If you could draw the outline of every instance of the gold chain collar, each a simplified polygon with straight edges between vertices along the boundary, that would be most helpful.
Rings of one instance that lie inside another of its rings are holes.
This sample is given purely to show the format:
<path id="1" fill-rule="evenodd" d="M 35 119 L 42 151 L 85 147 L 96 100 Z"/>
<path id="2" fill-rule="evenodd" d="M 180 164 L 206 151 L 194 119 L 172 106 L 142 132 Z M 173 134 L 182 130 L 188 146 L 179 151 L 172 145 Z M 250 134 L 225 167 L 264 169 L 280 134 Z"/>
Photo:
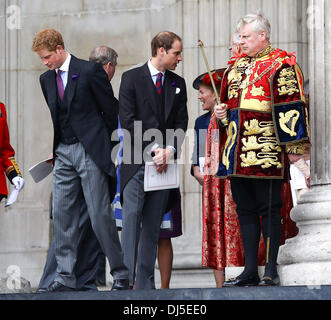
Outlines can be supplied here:
<path id="1" fill-rule="evenodd" d="M 256 59 L 260 58 L 269 54 L 273 51 L 275 50 L 270 43 L 268 46 L 267 46 L 257 53 L 255 57 L 252 57 L 252 59 Z"/>
<path id="2" fill-rule="evenodd" d="M 252 81 L 248 81 L 248 78 L 252 71 L 253 65 L 256 60 L 267 55 L 268 55 L 275 50 L 270 43 L 269 45 L 264 48 L 260 51 L 259 51 L 255 57 L 250 58 L 251 60 L 247 67 L 245 71 L 246 75 L 247 75 L 245 80 L 240 84 L 239 88 L 243 90 L 244 89 L 253 84 L 259 80 L 266 74 L 274 68 L 278 63 L 278 61 L 275 61 L 266 69 L 259 75 L 254 79 Z"/>

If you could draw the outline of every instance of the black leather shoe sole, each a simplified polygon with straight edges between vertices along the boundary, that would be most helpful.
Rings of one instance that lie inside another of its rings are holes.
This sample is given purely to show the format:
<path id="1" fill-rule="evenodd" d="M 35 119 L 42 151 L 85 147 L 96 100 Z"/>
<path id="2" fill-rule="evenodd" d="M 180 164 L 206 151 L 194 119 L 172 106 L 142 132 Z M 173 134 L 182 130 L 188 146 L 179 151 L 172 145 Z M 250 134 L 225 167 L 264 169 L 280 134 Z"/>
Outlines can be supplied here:
<path id="1" fill-rule="evenodd" d="M 238 278 L 230 279 L 224 282 L 222 286 L 225 287 L 244 286 L 256 286 L 259 284 L 260 280 L 258 276 L 251 276 L 253 277 L 243 278 Z"/>
<path id="2" fill-rule="evenodd" d="M 278 286 L 280 284 L 280 280 L 278 276 L 274 278 L 268 277 L 263 277 L 259 283 L 260 286 Z"/>
<path id="3" fill-rule="evenodd" d="M 44 293 L 49 291 L 45 288 L 40 288 L 35 292 L 38 293 Z"/>
<path id="4" fill-rule="evenodd" d="M 70 287 L 68 287 L 58 282 L 55 282 L 53 283 L 49 286 L 47 291 L 50 292 L 62 292 L 75 291 L 75 289 Z"/>
<path id="5" fill-rule="evenodd" d="M 119 280 L 115 280 L 113 285 L 111 291 L 126 290 L 129 290 L 130 288 L 129 284 L 129 280 L 125 279 L 117 279 Z"/>

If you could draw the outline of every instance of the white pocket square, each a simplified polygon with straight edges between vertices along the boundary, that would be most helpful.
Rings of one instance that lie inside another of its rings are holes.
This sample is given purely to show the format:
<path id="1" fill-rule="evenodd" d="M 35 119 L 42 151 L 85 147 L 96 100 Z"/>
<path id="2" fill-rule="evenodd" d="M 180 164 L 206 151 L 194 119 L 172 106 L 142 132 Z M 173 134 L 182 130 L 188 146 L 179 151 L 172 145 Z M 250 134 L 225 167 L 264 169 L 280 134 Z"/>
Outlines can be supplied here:
<path id="1" fill-rule="evenodd" d="M 177 87 L 176 90 L 176 94 L 180 93 L 180 88 Z"/>

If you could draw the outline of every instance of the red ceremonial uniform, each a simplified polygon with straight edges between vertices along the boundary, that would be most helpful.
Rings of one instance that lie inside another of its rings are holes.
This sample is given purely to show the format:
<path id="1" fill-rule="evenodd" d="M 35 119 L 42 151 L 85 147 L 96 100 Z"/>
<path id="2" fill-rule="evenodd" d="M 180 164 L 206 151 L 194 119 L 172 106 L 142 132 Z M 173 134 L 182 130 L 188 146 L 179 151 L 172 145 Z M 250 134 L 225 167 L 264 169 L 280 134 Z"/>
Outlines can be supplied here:
<path id="1" fill-rule="evenodd" d="M 6 197 L 8 193 L 5 175 L 11 181 L 17 175 L 21 176 L 20 171 L 14 158 L 15 153 L 14 149 L 10 146 L 9 132 L 6 117 L 6 112 L 4 104 L 0 103 L 0 201 L 5 195 Z"/>
<path id="2" fill-rule="evenodd" d="M 279 180 L 287 177 L 287 158 L 286 153 L 299 154 L 303 153 L 308 140 L 308 117 L 303 90 L 303 76 L 293 54 L 288 54 L 284 51 L 269 46 L 253 58 L 243 55 L 230 60 L 229 66 L 223 75 L 220 98 L 222 102 L 228 105 L 228 116 L 225 122 L 218 121 L 213 113 L 211 117 L 207 135 L 204 184 L 203 195 L 203 228 L 202 251 L 202 265 L 223 271 L 224 267 L 245 265 L 242 231 L 245 227 L 245 222 L 239 227 L 239 220 L 238 203 L 234 202 L 231 177 L 236 177 L 248 181 L 275 179 Z M 287 239 L 296 235 L 297 231 L 295 223 L 290 219 L 290 212 L 292 203 L 289 180 L 285 178 L 281 186 L 280 193 L 283 206 L 279 211 L 273 221 L 281 220 L 281 239 L 276 238 L 278 234 L 270 239 L 275 239 L 275 248 L 278 242 L 283 243 Z M 258 265 L 265 265 L 265 247 L 261 237 L 260 244 L 256 249 L 258 253 Z M 267 221 L 262 210 L 258 212 L 262 219 L 251 218 L 252 224 Z M 276 232 L 280 231 L 280 226 L 275 223 L 271 226 Z M 246 243 L 255 240 L 253 233 L 250 238 L 246 237 Z M 241 206 L 245 207 L 245 201 L 238 201 Z M 215 179 L 215 173 L 217 178 L 225 178 L 230 177 L 230 179 Z M 267 229 L 262 228 L 265 236 Z M 269 189 L 266 193 L 267 200 Z"/>
<path id="3" fill-rule="evenodd" d="M 281 179 L 285 177 L 286 160 L 285 153 L 304 154 L 305 145 L 309 142 L 308 127 L 308 115 L 303 90 L 303 76 L 293 54 L 288 54 L 284 51 L 269 46 L 254 58 L 243 56 L 238 59 L 230 61 L 230 65 L 224 74 L 221 91 L 221 101 L 229 105 L 228 122 L 225 126 L 221 127 L 223 141 L 221 141 L 222 151 L 220 158 L 219 170 L 216 175 L 220 177 L 234 176 L 258 178 L 276 178 Z"/>

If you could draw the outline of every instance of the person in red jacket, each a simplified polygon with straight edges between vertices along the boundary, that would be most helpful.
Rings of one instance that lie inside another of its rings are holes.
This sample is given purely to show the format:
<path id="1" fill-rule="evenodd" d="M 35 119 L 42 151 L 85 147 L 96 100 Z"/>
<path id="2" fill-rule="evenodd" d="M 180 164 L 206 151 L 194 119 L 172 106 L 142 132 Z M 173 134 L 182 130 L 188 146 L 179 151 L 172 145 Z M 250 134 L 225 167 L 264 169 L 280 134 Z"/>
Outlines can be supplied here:
<path id="1" fill-rule="evenodd" d="M 9 139 L 9 132 L 6 118 L 6 114 L 5 105 L 0 102 L 0 202 L 3 198 L 7 197 L 8 193 L 5 175 L 13 185 L 14 185 L 16 189 L 21 190 L 24 184 L 24 180 L 17 164 L 14 157 L 15 153 L 14 149 L 11 147 Z"/>

